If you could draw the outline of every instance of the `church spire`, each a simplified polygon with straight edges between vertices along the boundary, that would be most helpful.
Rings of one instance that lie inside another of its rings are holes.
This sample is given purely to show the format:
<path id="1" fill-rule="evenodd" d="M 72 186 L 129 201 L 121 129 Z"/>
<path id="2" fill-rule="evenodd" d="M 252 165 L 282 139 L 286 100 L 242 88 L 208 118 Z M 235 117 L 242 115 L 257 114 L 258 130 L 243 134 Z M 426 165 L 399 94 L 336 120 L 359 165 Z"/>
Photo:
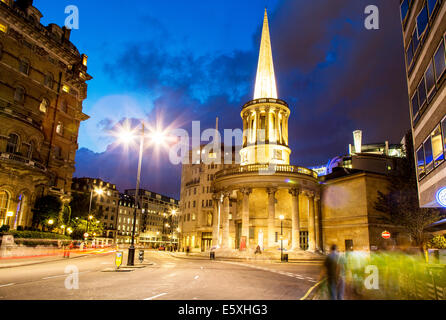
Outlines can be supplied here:
<path id="1" fill-rule="evenodd" d="M 267 98 L 278 98 L 276 84 L 273 61 L 269 28 L 268 21 L 267 11 L 265 8 L 265 13 L 263 27 L 260 50 L 258 67 L 255 88 L 254 99 Z"/>

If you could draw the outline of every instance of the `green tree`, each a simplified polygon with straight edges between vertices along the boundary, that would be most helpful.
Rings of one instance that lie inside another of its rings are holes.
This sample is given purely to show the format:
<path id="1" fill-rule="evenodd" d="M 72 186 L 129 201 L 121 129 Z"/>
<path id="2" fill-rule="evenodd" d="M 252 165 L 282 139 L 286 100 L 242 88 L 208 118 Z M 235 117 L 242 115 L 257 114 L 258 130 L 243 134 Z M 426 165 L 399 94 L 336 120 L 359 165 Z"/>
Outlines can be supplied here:
<path id="1" fill-rule="evenodd" d="M 428 225 L 441 219 L 445 214 L 444 209 L 428 208 L 420 208 L 419 205 L 417 187 L 417 179 L 412 140 L 412 135 L 410 132 L 406 134 L 405 141 L 406 158 L 402 159 L 398 174 L 390 176 L 390 181 L 387 193 L 378 192 L 378 198 L 375 204 L 375 208 L 386 215 L 382 219 L 383 222 L 402 227 L 406 230 L 413 240 L 414 244 L 422 248 L 426 242 L 427 236 L 424 230 Z"/>
<path id="2" fill-rule="evenodd" d="M 57 197 L 49 195 L 38 198 L 36 201 L 33 210 L 32 208 L 33 216 L 33 226 L 37 228 L 41 226 L 43 231 L 48 220 L 52 219 L 56 225 L 59 221 L 59 216 L 61 212 L 62 208 L 62 204 L 61 200 Z"/>
<path id="3" fill-rule="evenodd" d="M 72 216 L 73 218 L 86 219 L 87 219 L 89 210 L 90 202 L 90 195 L 85 193 L 73 193 L 72 195 L 72 199 L 70 203 L 71 210 Z M 92 205 L 92 212 L 94 212 L 95 208 L 95 202 L 93 198 Z"/>
<path id="4" fill-rule="evenodd" d="M 85 219 L 75 219 L 73 223 L 73 232 L 71 235 L 72 239 L 80 240 L 84 239 L 84 235 L 87 231 L 87 220 Z M 91 236 L 88 238 L 92 239 L 94 234 L 96 234 L 96 236 L 102 236 L 104 229 L 102 223 L 98 223 L 96 219 L 92 219 L 88 224 L 88 234 Z"/>

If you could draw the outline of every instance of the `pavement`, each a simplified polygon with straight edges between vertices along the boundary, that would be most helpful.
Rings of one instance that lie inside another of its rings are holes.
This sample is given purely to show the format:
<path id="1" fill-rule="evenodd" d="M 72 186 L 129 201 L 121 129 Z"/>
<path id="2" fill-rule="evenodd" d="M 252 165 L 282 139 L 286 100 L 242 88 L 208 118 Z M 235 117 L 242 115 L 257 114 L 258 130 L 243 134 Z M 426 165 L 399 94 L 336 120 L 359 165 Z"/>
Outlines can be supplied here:
<path id="1" fill-rule="evenodd" d="M 100 254 L 88 254 L 67 259 L 48 258 L 45 263 L 40 260 L 38 264 L 6 267 L 0 273 L 0 300 L 167 300 L 299 300 L 305 297 L 309 299 L 308 291 L 318 283 L 321 266 L 314 263 L 284 263 L 268 261 L 245 261 L 213 260 L 196 257 L 187 257 L 171 253 L 146 250 L 143 264 L 138 262 L 134 268 L 124 266 L 128 258 L 124 250 L 124 265 L 117 273 L 114 264 L 115 255 L 111 251 Z"/>

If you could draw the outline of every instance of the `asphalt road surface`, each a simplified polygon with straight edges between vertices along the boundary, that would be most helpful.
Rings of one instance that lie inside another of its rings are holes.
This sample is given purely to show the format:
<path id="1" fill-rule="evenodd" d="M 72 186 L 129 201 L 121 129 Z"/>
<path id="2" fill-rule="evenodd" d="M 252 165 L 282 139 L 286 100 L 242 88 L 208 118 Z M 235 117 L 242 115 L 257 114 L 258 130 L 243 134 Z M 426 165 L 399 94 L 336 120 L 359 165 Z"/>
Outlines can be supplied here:
<path id="1" fill-rule="evenodd" d="M 321 266 L 313 263 L 289 264 L 257 262 L 242 262 L 199 260 L 174 257 L 167 252 L 146 251 L 143 268 L 136 268 L 119 272 L 114 271 L 114 254 L 95 255 L 60 261 L 56 261 L 34 265 L 0 269 L 0 300 L 170 300 L 299 300 L 318 282 Z M 78 289 L 76 289 L 76 273 L 72 272 L 78 272 Z M 127 260 L 124 255 L 124 265 Z"/>

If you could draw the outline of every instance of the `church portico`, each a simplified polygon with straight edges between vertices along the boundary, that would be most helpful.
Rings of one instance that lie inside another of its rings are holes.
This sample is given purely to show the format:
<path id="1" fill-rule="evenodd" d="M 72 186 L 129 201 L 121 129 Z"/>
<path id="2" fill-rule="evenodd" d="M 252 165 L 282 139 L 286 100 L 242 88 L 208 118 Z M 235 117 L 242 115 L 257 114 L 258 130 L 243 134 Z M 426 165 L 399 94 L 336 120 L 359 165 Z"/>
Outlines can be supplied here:
<path id="1" fill-rule="evenodd" d="M 221 234 L 220 247 L 231 249 L 255 249 L 259 244 L 262 249 L 277 249 L 280 245 L 280 240 L 282 231 L 286 249 L 300 250 L 302 245 L 300 240 L 302 227 L 301 221 L 305 223 L 309 238 L 310 250 L 315 251 L 317 247 L 316 242 L 317 233 L 315 197 L 319 192 L 319 185 L 315 175 L 311 170 L 292 166 L 280 166 L 275 173 L 269 175 L 261 174 L 254 165 L 250 168 L 241 167 L 224 170 L 217 173 L 214 183 L 214 199 L 216 199 L 214 206 L 214 238 L 217 242 L 216 232 Z M 233 217 L 229 214 L 231 206 L 237 206 L 233 210 Z M 284 217 L 282 229 L 280 218 L 282 214 Z"/>

